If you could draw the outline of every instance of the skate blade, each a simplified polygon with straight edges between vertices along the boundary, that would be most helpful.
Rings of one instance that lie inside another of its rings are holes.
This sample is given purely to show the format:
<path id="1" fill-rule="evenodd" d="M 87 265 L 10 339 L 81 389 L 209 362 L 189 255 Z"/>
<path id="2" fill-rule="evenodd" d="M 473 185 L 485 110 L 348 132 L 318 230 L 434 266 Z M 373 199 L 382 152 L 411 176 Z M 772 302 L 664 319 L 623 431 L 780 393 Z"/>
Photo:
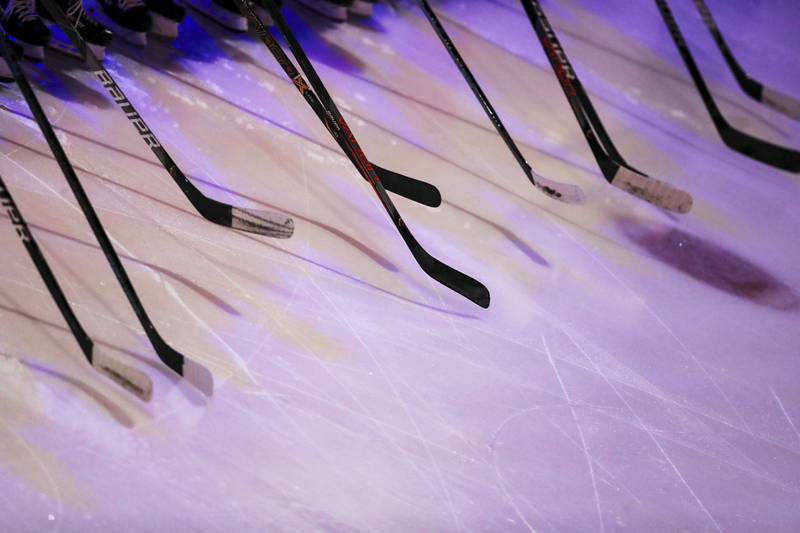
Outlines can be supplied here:
<path id="1" fill-rule="evenodd" d="M 230 30 L 238 32 L 246 32 L 248 27 L 247 19 L 240 14 L 228 11 L 215 5 L 212 0 L 191 0 L 183 4 L 192 8 L 217 23 Z"/>
<path id="2" fill-rule="evenodd" d="M 150 13 L 153 20 L 153 25 L 151 31 L 153 34 L 170 39 L 175 39 L 178 37 L 179 29 L 179 22 L 173 20 L 151 11 Z"/>
<path id="3" fill-rule="evenodd" d="M 313 11 L 314 11 L 336 22 L 344 22 L 347 20 L 348 12 L 348 8 L 341 6 L 332 6 L 320 4 L 314 0 L 296 0 L 302 5 Z"/>
<path id="4" fill-rule="evenodd" d="M 373 12 L 373 3 L 360 0 L 356 0 L 352 7 L 349 8 L 349 13 L 357 16 L 364 17 L 368 17 L 372 16 Z"/>

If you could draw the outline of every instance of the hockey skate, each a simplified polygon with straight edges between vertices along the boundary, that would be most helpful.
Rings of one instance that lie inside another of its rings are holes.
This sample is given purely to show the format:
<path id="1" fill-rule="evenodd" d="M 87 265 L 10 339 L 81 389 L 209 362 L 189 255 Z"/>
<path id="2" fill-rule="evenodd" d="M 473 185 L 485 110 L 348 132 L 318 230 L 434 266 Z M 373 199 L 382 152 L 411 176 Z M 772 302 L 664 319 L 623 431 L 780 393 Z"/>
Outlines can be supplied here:
<path id="1" fill-rule="evenodd" d="M 0 0 L 3 6 L 1 21 L 6 33 L 22 46 L 24 56 L 35 61 L 41 61 L 44 57 L 44 48 L 52 36 L 50 31 L 39 15 L 36 9 L 35 0 Z"/>
<path id="2" fill-rule="evenodd" d="M 172 39 L 178 38 L 179 27 L 180 23 L 185 19 L 185 9 L 172 0 L 144 0 L 145 4 L 149 10 L 153 23 L 151 33 L 167 38 Z"/>
<path id="3" fill-rule="evenodd" d="M 143 0 L 98 0 L 109 22 L 113 32 L 125 41 L 138 46 L 145 46 L 147 42 L 147 34 L 153 28 L 153 20 Z"/>
<path id="4" fill-rule="evenodd" d="M 113 35 L 108 28 L 90 16 L 84 9 L 82 0 L 55 0 L 60 8 L 65 11 L 67 17 L 83 38 L 97 59 L 101 60 L 105 59 L 105 51 L 113 39 Z M 56 29 L 47 45 L 48 49 L 78 58 L 84 59 L 78 50 L 60 30 Z M 45 7 L 39 4 L 38 8 L 42 18 L 52 27 L 56 26 L 51 16 Z"/>

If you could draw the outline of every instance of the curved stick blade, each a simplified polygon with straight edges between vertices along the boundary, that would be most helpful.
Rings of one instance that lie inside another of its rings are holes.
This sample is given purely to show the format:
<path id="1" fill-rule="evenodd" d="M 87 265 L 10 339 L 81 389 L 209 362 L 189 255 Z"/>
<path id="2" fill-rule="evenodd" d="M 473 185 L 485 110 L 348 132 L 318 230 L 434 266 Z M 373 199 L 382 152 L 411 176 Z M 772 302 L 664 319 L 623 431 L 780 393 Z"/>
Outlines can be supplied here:
<path id="1" fill-rule="evenodd" d="M 800 101 L 790 96 L 768 87 L 764 86 L 762 90 L 762 102 L 768 106 L 796 120 L 800 120 Z"/>
<path id="2" fill-rule="evenodd" d="M 403 175 L 376 165 L 372 164 L 385 189 L 404 197 L 430 207 L 440 207 L 442 199 L 439 190 L 434 186 L 426 182 L 412 178 Z"/>
<path id="3" fill-rule="evenodd" d="M 490 304 L 490 294 L 487 287 L 473 278 L 451 267 L 440 261 L 427 252 L 416 240 L 406 226 L 401 218 L 398 222 L 398 229 L 420 267 L 431 277 L 440 283 L 468 299 L 483 308 L 488 308 Z"/>
<path id="4" fill-rule="evenodd" d="M 190 383 L 204 394 L 209 397 L 213 396 L 214 388 L 213 375 L 206 367 L 198 363 L 187 358 L 184 362 L 182 370 L 182 376 Z"/>
<path id="5" fill-rule="evenodd" d="M 612 185 L 630 194 L 661 208 L 681 214 L 689 213 L 693 204 L 693 199 L 690 194 L 667 183 L 660 180 L 636 173 L 624 167 L 619 167 L 611 182 Z"/>
<path id="6" fill-rule="evenodd" d="M 535 187 L 550 198 L 569 204 L 584 204 L 586 200 L 585 194 L 581 188 L 575 185 L 558 182 L 544 177 L 531 170 L 528 177 Z"/>
<path id="7" fill-rule="evenodd" d="M 293 235 L 294 229 L 294 223 L 293 219 L 285 215 L 268 211 L 260 210 L 252 210 L 233 207 L 231 210 L 231 228 L 252 233 L 276 238 L 287 239 Z"/>
<path id="8" fill-rule="evenodd" d="M 771 166 L 792 172 L 800 172 L 800 152 L 764 141 L 729 126 L 727 127 L 717 127 L 724 143 L 732 149 L 754 159 Z"/>
<path id="9" fill-rule="evenodd" d="M 148 375 L 141 371 L 125 364 L 101 350 L 95 346 L 91 355 L 91 364 L 93 368 L 113 381 L 129 392 L 146 402 L 152 398 L 153 387 L 151 379 Z"/>

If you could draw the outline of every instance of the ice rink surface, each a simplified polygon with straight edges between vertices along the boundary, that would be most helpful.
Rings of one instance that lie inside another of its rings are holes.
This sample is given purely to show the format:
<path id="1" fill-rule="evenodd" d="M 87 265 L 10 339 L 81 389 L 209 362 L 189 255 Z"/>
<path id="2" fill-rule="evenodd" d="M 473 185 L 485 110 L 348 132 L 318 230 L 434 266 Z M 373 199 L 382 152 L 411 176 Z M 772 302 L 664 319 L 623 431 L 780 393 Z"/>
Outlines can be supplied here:
<path id="1" fill-rule="evenodd" d="M 217 390 L 210 400 L 176 379 L 156 358 L 17 89 L 0 88 L 0 169 L 85 327 L 100 346 L 150 374 L 156 388 L 151 404 L 140 402 L 89 368 L 4 213 L 0 225 L 0 518 L 2 531 L 798 531 L 800 527 L 800 253 L 800 179 L 724 148 L 652 1 L 548 0 L 542 4 L 621 153 L 637 168 L 692 192 L 696 207 L 686 216 L 672 216 L 605 184 L 520 4 L 512 0 L 435 2 L 443 23 L 533 166 L 541 175 L 582 186 L 589 200 L 584 206 L 560 205 L 530 186 L 419 10 L 410 4 L 379 5 L 372 21 L 335 26 L 290 3 L 287 17 L 372 161 L 439 186 L 445 202 L 436 210 L 393 196 L 410 228 L 429 252 L 489 286 L 493 305 L 484 311 L 429 278 L 418 267 L 370 189 L 348 162 L 263 46 L 250 36 L 235 36 L 191 11 L 175 43 L 153 39 L 143 51 L 117 40 L 105 64 L 192 182 L 210 196 L 237 205 L 280 211 L 295 218 L 293 239 L 279 242 L 218 227 L 200 218 L 98 83 L 76 60 L 53 55 L 26 71 L 160 333 L 171 345 L 212 369 Z M 736 56 L 753 78 L 800 97 L 800 2 L 708 0 Z M 786 146 L 800 148 L 800 125 L 741 94 L 690 0 L 673 0 L 672 7 L 723 112 L 736 128 Z"/>

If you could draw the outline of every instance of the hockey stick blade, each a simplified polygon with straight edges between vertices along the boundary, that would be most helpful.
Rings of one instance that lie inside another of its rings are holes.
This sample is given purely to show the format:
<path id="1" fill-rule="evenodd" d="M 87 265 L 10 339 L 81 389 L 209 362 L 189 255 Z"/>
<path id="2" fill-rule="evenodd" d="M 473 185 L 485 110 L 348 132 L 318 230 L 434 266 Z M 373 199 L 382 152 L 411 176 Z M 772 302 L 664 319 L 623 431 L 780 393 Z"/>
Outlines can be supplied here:
<path id="1" fill-rule="evenodd" d="M 90 362 L 93 368 L 110 379 L 129 392 L 144 401 L 149 401 L 152 397 L 153 388 L 151 379 L 144 373 L 125 364 L 110 356 L 103 351 L 97 349 L 96 344 L 92 353 Z"/>
<path id="2" fill-rule="evenodd" d="M 103 253 L 130 305 L 137 317 L 160 360 L 178 374 L 183 376 L 183 366 L 189 360 L 168 345 L 160 336 L 142 304 L 130 279 L 121 261 L 73 167 L 68 158 L 31 86 L 17 62 L 11 58 L 4 34 L 0 31 L 0 37 L 3 41 L 3 51 L 8 60 L 18 86 L 71 190 Z M 199 389 L 208 395 L 208 379 L 197 379 Z M 44 0 L 51 4 L 53 0 Z"/>
<path id="3" fill-rule="evenodd" d="M 392 202 L 375 169 L 361 149 L 356 139 L 296 38 L 281 14 L 279 7 L 270 0 L 265 3 L 272 17 L 304 73 L 309 77 L 311 84 L 303 77 L 275 39 L 259 19 L 252 7 L 244 0 L 235 0 L 240 11 L 252 21 L 260 38 L 303 97 L 322 121 L 363 178 L 371 184 L 381 203 L 420 267 L 433 279 L 485 309 L 490 303 L 489 291 L 483 284 L 455 270 L 436 259 L 423 249 L 413 236 Z"/>
<path id="4" fill-rule="evenodd" d="M 543 193 L 551 198 L 567 204 L 584 204 L 586 200 L 585 194 L 581 188 L 575 185 L 553 181 L 536 173 L 529 168 L 525 171 L 533 185 Z"/>
<path id="5" fill-rule="evenodd" d="M 66 35 L 84 58 L 89 68 L 135 128 L 143 140 L 162 164 L 190 202 L 203 217 L 214 223 L 229 227 L 248 232 L 275 238 L 287 238 L 291 236 L 294 228 L 293 223 L 287 223 L 288 217 L 274 213 L 254 211 L 229 205 L 206 196 L 189 181 L 127 98 L 122 90 L 94 54 L 89 46 L 64 13 L 53 0 L 42 0 L 44 6 L 58 26 Z"/>
<path id="6" fill-rule="evenodd" d="M 773 144 L 749 135 L 734 128 L 727 122 L 718 107 L 711 92 L 706 83 L 682 33 L 679 25 L 666 0 L 654 0 L 666 26 L 715 126 L 724 143 L 732 149 L 766 164 L 785 170 L 796 172 L 800 172 L 800 152 Z"/>
<path id="7" fill-rule="evenodd" d="M 580 188 L 574 185 L 565 184 L 542 177 L 534 171 L 519 149 L 475 77 L 469 68 L 439 19 L 427 0 L 419 0 L 420 7 L 456 66 L 459 70 L 489 119 L 513 156 L 521 167 L 532 185 L 550 198 L 566 203 L 573 204 L 585 203 L 585 196 Z"/>
<path id="8" fill-rule="evenodd" d="M 765 86 L 758 81 L 750 77 L 738 62 L 729 47 L 722 33 L 704 0 L 695 0 L 695 5 L 734 76 L 741 89 L 750 97 L 796 120 L 800 120 L 800 102 L 792 97 Z"/>
<path id="9" fill-rule="evenodd" d="M 384 186 L 386 190 L 390 191 L 409 199 L 430 207 L 439 207 L 441 204 L 441 195 L 439 190 L 434 186 L 426 182 L 405 176 L 395 172 L 373 164 L 373 167 Z"/>
<path id="10" fill-rule="evenodd" d="M 719 134 L 726 145 L 736 151 L 769 165 L 792 172 L 800 172 L 800 152 L 770 143 L 747 134 L 730 126 L 718 127 Z"/>
<path id="11" fill-rule="evenodd" d="M 182 355 L 165 342 L 154 328 L 150 328 L 146 333 L 161 361 L 167 366 L 208 397 L 212 396 L 214 388 L 213 381 L 213 376 L 207 368 L 200 364 Z"/>
<path id="12" fill-rule="evenodd" d="M 418 264 L 430 277 L 483 308 L 488 308 L 490 304 L 490 294 L 488 290 L 483 284 L 471 277 L 451 267 L 440 261 L 427 252 L 416 240 L 401 219 L 397 229 L 400 229 L 400 233 Z"/>
<path id="13" fill-rule="evenodd" d="M 661 208 L 681 214 L 687 213 L 692 209 L 693 199 L 690 194 L 665 182 L 633 171 L 623 166 L 618 166 L 616 172 L 610 182 L 614 186 L 630 194 Z"/>
<path id="14" fill-rule="evenodd" d="M 149 401 L 152 395 L 152 382 L 146 374 L 123 363 L 102 354 L 98 355 L 95 344 L 86 333 L 75 315 L 54 275 L 5 184 L 0 177 L 0 203 L 5 209 L 16 231 L 61 313 L 79 345 L 87 361 L 92 367 L 144 401 Z M 8 41 L 2 36 L 3 44 Z"/>
<path id="15" fill-rule="evenodd" d="M 229 226 L 234 229 L 275 238 L 286 239 L 290 238 L 293 234 L 294 230 L 294 222 L 292 218 L 278 213 L 262 210 L 252 210 L 235 207 L 231 207 L 231 220 Z"/>
<path id="16" fill-rule="evenodd" d="M 766 86 L 762 87 L 762 102 L 768 106 L 796 120 L 800 120 L 800 101 L 790 96 Z"/>

